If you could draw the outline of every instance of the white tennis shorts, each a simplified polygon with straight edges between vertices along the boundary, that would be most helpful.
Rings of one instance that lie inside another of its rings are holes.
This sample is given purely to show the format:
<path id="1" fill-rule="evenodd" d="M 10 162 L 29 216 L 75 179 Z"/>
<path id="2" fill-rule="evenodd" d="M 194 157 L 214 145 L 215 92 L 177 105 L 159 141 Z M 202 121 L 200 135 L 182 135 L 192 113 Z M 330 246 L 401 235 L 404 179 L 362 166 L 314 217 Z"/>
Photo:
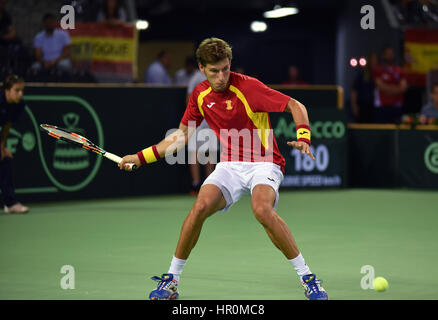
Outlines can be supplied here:
<path id="1" fill-rule="evenodd" d="M 278 190 L 284 177 L 282 172 L 280 166 L 271 162 L 219 162 L 216 166 L 215 170 L 210 174 L 204 182 L 203 185 L 211 184 L 215 185 L 221 190 L 226 202 L 226 206 L 220 211 L 225 212 L 244 195 L 247 194 L 252 193 L 253 188 L 257 185 L 262 184 L 271 186 L 274 190 L 276 194 L 274 209 L 277 207 L 279 195 Z"/>

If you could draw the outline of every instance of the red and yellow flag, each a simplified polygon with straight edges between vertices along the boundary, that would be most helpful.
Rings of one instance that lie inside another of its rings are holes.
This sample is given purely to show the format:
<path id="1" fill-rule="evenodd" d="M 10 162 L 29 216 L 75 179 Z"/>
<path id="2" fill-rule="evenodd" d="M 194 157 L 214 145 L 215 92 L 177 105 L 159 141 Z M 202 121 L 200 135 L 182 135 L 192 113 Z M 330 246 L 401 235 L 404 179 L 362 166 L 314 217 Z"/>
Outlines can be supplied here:
<path id="1" fill-rule="evenodd" d="M 426 74 L 433 69 L 438 69 L 438 30 L 428 29 L 405 29 L 405 68 L 409 82 L 414 85 L 424 86 L 426 82 Z"/>
<path id="2" fill-rule="evenodd" d="M 88 69 L 97 77 L 120 78 L 126 78 L 127 80 L 135 78 L 137 70 L 137 56 L 138 40 L 137 31 L 134 25 L 118 26 L 112 26 L 101 23 L 77 23 L 74 30 L 69 30 L 72 45 L 71 58 L 74 65 L 80 67 Z"/>

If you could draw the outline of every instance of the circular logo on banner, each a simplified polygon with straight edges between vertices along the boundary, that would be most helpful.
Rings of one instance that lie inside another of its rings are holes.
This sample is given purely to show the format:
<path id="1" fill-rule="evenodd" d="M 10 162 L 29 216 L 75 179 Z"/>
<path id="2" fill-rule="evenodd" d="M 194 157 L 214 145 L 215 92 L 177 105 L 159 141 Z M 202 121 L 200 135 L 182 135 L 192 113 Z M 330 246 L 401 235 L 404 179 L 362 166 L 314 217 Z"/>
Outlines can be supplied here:
<path id="1" fill-rule="evenodd" d="M 54 186 L 64 191 L 72 192 L 80 190 L 87 186 L 95 177 L 99 169 L 102 159 L 100 156 L 94 156 L 86 150 L 60 140 L 49 139 L 43 135 L 44 139 L 39 128 L 39 123 L 45 123 L 54 124 L 76 133 L 89 137 L 102 147 L 104 142 L 102 125 L 97 114 L 90 104 L 82 98 L 75 96 L 47 95 L 36 95 L 34 96 L 25 96 L 26 100 L 32 102 L 33 109 L 37 110 L 38 122 L 36 117 L 30 108 L 26 107 L 26 111 L 33 124 L 35 131 L 35 135 L 28 135 L 23 138 L 23 148 L 28 149 L 32 146 L 38 145 L 38 152 L 44 171 Z"/>
<path id="2" fill-rule="evenodd" d="M 424 159 L 426 167 L 433 173 L 438 174 L 438 142 L 433 142 L 435 143 L 430 144 L 427 148 L 424 155 Z"/>

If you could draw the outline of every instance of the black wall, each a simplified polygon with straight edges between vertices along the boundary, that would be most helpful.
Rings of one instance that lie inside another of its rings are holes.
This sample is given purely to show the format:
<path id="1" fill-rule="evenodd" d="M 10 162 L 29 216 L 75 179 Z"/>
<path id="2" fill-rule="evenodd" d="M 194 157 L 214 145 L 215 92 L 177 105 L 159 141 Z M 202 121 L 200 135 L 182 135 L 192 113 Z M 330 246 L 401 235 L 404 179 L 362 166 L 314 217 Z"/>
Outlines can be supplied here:
<path id="1" fill-rule="evenodd" d="M 287 67 L 292 64 L 298 65 L 301 70 L 302 78 L 312 84 L 335 84 L 335 43 L 337 10 L 333 8 L 317 9 L 302 9 L 299 14 L 279 19 L 263 19 L 262 11 L 254 10 L 238 10 L 220 9 L 200 13 L 193 10 L 180 10 L 176 13 L 171 13 L 154 17 L 149 17 L 146 12 L 139 12 L 139 16 L 150 20 L 150 29 L 140 32 L 140 41 L 144 42 L 152 40 L 181 41 L 181 40 L 194 41 L 197 45 L 205 38 L 214 36 L 222 38 L 232 44 L 234 57 L 233 65 L 243 67 L 247 73 L 258 77 L 263 81 L 269 83 L 282 83 L 287 77 Z M 253 33 L 250 29 L 250 23 L 255 20 L 264 20 L 268 25 L 267 31 L 262 33 Z"/>

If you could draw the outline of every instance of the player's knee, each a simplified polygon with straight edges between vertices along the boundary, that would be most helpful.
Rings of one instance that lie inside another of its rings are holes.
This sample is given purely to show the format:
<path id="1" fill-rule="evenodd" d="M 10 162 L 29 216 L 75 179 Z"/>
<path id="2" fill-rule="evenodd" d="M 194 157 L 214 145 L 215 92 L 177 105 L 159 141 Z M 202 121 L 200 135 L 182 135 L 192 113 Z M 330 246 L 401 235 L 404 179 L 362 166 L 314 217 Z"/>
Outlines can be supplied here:
<path id="1" fill-rule="evenodd" d="M 255 216 L 258 221 L 263 225 L 269 225 L 273 217 L 272 211 L 272 207 L 268 205 L 263 203 L 258 203 L 260 204 L 253 204 L 252 207 Z"/>
<path id="2" fill-rule="evenodd" d="M 209 206 L 206 200 L 197 200 L 194 205 L 192 211 L 192 215 L 198 220 L 205 220 L 209 215 Z"/>

